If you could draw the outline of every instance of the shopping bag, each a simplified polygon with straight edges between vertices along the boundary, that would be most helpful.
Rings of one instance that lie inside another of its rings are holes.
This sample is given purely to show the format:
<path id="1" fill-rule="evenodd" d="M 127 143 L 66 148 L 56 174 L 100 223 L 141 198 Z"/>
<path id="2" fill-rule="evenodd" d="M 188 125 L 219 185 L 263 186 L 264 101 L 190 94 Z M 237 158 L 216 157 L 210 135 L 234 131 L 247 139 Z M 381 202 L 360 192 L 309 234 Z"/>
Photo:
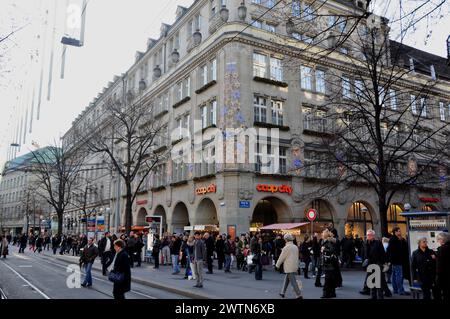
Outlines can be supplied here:
<path id="1" fill-rule="evenodd" d="M 248 255 L 247 258 L 247 265 L 253 265 L 253 261 L 254 255 L 252 254 L 253 255 Z"/>
<path id="2" fill-rule="evenodd" d="M 300 276 L 296 276 L 296 278 L 297 284 L 300 290 L 304 289 L 303 288 L 303 285 L 301 279 L 301 277 Z"/>

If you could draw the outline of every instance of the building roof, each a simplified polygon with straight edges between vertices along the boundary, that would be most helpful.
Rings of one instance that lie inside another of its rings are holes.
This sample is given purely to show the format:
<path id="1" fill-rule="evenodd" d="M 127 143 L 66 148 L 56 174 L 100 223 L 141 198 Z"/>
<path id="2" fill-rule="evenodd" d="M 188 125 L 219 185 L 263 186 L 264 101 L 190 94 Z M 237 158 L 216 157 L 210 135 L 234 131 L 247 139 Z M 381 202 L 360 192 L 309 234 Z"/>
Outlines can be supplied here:
<path id="1" fill-rule="evenodd" d="M 414 68 L 416 72 L 422 73 L 431 76 L 431 65 L 434 66 L 437 78 L 444 78 L 450 81 L 450 67 L 447 63 L 447 58 L 432 54 L 395 41 L 390 39 L 391 56 L 392 62 L 395 63 L 403 59 L 403 67 L 409 68 L 409 59 L 412 58 L 414 59 Z"/>
<path id="2" fill-rule="evenodd" d="M 33 152 L 28 152 L 30 153 L 25 154 L 5 163 L 5 165 L 3 169 L 2 175 L 4 175 L 9 172 L 17 170 L 21 168 L 27 167 L 29 165 L 33 162 L 34 158 Z M 36 151 L 35 152 L 39 154 L 42 153 L 42 154 L 46 154 L 46 153 L 50 154 L 50 148 L 52 148 L 48 146 L 48 147 L 41 148 Z"/>

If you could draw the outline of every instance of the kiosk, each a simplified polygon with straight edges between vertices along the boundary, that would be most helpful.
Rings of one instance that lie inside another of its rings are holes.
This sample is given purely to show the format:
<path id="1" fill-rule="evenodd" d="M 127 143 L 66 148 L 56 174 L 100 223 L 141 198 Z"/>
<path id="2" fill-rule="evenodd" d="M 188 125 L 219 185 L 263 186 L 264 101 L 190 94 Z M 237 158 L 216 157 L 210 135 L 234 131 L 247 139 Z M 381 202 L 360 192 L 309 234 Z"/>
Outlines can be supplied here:
<path id="1" fill-rule="evenodd" d="M 438 245 L 436 238 L 440 232 L 448 232 L 450 224 L 450 212 L 429 211 L 424 211 L 412 212 L 406 211 L 401 213 L 407 220 L 408 244 L 410 260 L 410 266 L 412 254 L 418 247 L 417 240 L 422 237 L 426 237 L 428 241 L 428 247 L 436 252 Z M 420 287 L 410 287 L 414 298 L 418 298 L 421 292 Z M 413 279 L 413 271 L 411 267 L 410 268 L 411 282 Z"/>

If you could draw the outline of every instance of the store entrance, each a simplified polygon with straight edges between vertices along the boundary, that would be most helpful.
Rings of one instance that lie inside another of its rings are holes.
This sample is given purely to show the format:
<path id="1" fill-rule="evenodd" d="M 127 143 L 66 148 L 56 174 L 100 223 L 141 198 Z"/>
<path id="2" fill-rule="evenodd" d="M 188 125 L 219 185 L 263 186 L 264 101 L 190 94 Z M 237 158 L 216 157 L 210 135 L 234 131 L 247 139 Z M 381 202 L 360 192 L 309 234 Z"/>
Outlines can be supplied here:
<path id="1" fill-rule="evenodd" d="M 250 231 L 253 232 L 259 231 L 261 227 L 277 223 L 284 223 L 291 221 L 290 215 L 291 216 L 289 207 L 286 203 L 279 199 L 274 197 L 268 197 L 259 201 L 254 210 L 250 227 Z"/>

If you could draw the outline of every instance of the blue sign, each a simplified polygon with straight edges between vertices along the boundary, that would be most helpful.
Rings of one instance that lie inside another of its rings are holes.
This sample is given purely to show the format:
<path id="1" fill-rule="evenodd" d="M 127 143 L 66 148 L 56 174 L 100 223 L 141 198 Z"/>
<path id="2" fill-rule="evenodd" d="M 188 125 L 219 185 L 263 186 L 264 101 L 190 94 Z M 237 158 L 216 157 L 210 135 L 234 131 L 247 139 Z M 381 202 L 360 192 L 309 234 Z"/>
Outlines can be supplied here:
<path id="1" fill-rule="evenodd" d="M 242 208 L 250 208 L 250 201 L 240 201 L 239 203 L 239 207 Z"/>

